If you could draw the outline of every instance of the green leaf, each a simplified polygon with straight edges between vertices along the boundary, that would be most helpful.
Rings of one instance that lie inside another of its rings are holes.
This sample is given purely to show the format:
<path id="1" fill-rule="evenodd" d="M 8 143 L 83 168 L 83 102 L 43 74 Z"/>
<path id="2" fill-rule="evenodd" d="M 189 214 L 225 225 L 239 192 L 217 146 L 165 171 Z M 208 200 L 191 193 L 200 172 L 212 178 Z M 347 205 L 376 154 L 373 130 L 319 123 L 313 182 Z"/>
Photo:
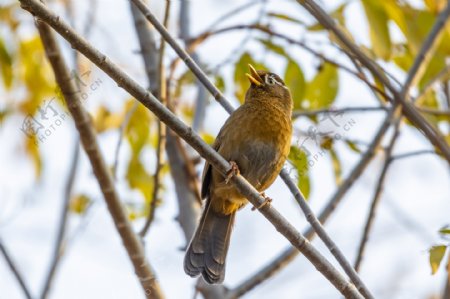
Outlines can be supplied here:
<path id="1" fill-rule="evenodd" d="M 218 75 L 215 78 L 215 85 L 219 90 L 224 91 L 225 89 L 225 82 L 222 76 Z"/>
<path id="2" fill-rule="evenodd" d="M 87 195 L 83 194 L 78 194 L 70 199 L 69 208 L 70 211 L 77 214 L 84 214 L 91 203 L 93 201 Z"/>
<path id="3" fill-rule="evenodd" d="M 305 23 L 293 17 L 289 16 L 285 14 L 277 13 L 273 12 L 269 12 L 268 11 L 267 16 L 276 18 L 278 19 L 287 21 L 302 25 L 305 25 Z"/>
<path id="4" fill-rule="evenodd" d="M 25 141 L 25 145 L 26 153 L 28 154 L 34 165 L 35 173 L 36 178 L 39 179 L 42 173 L 42 160 L 40 155 L 40 151 L 38 146 L 38 142 L 39 142 L 35 134 L 30 137 L 26 137 Z"/>
<path id="5" fill-rule="evenodd" d="M 345 26 L 345 18 L 344 13 L 346 6 L 349 3 L 345 2 L 339 6 L 333 11 L 330 13 L 329 13 L 332 18 L 336 20 L 339 25 L 344 26 Z M 320 31 L 325 30 L 325 29 L 320 22 L 317 23 L 312 25 L 307 28 L 310 31 Z"/>
<path id="6" fill-rule="evenodd" d="M 153 180 L 152 176 L 148 173 L 142 164 L 140 160 L 138 155 L 133 155 L 129 163 L 128 168 L 126 174 L 126 179 L 130 187 L 130 188 L 139 190 L 144 197 L 146 202 L 149 203 L 151 199 L 151 195 L 153 190 Z"/>
<path id="7" fill-rule="evenodd" d="M 266 69 L 266 67 L 261 63 L 255 61 L 248 52 L 244 52 L 235 65 L 234 81 L 235 83 L 235 95 L 239 102 L 243 103 L 245 99 L 245 94 L 250 85 L 249 81 L 245 74 L 248 72 L 248 64 L 251 64 L 258 70 Z"/>
<path id="8" fill-rule="evenodd" d="M 429 253 L 429 260 L 432 272 L 432 274 L 435 274 L 438 270 L 438 269 L 446 251 L 447 247 L 444 245 L 437 245 L 439 246 L 434 246 L 430 248 Z"/>
<path id="9" fill-rule="evenodd" d="M 357 144 L 353 142 L 348 140 L 345 140 L 345 142 L 351 150 L 357 153 L 362 153 L 361 149 L 358 149 L 360 148 L 356 145 Z"/>
<path id="10" fill-rule="evenodd" d="M 136 156 L 140 153 L 142 149 L 149 140 L 149 132 L 150 124 L 151 120 L 149 112 L 142 104 L 138 104 L 138 106 L 134 109 L 134 108 L 133 98 L 126 103 L 125 108 L 124 115 L 133 109 L 132 113 L 127 126 L 125 130 L 125 135 L 131 147 L 134 156 Z"/>
<path id="11" fill-rule="evenodd" d="M 289 56 L 286 52 L 283 47 L 274 43 L 270 40 L 262 39 L 256 39 L 265 46 L 265 48 L 281 56 L 289 58 Z"/>
<path id="12" fill-rule="evenodd" d="M 450 234 L 450 226 L 447 226 L 442 228 L 439 230 L 440 235 L 441 234 L 447 235 L 445 234 Z"/>
<path id="13" fill-rule="evenodd" d="M 2 39 L 0 37 L 0 69 L 3 80 L 3 83 L 6 89 L 10 88 L 12 84 L 13 73 L 12 68 L 12 58 L 7 49 Z"/>
<path id="14" fill-rule="evenodd" d="M 302 105 L 301 105 L 305 95 L 306 84 L 305 80 L 304 75 L 299 65 L 294 61 L 289 58 L 285 72 L 284 77 L 284 82 L 289 88 L 291 92 L 292 97 L 294 104 L 294 109 L 300 109 Z"/>
<path id="15" fill-rule="evenodd" d="M 446 7 L 447 0 L 424 0 L 424 1 L 426 5 L 432 13 L 437 14 Z"/>
<path id="16" fill-rule="evenodd" d="M 361 0 L 370 26 L 370 36 L 373 50 L 375 53 L 375 55 L 385 60 L 389 60 L 391 56 L 391 42 L 388 25 L 388 16 L 382 5 L 379 1 L 371 0 Z"/>
<path id="17" fill-rule="evenodd" d="M 310 107 L 302 107 L 304 108 L 313 109 L 326 108 L 330 106 L 334 101 L 338 93 L 339 81 L 337 68 L 333 65 L 325 63 L 310 83 L 307 85 L 305 97 L 308 101 Z"/>
<path id="18" fill-rule="evenodd" d="M 308 160 L 306 154 L 297 147 L 291 146 L 289 154 L 288 159 L 294 166 L 297 173 L 298 181 L 297 179 L 297 184 L 300 189 L 305 197 L 308 198 L 310 194 L 310 182 L 309 173 Z"/>
<path id="19" fill-rule="evenodd" d="M 340 185 L 342 181 L 342 167 L 341 162 L 336 152 L 333 148 L 330 149 L 330 153 L 332 160 L 332 165 L 335 178 L 335 181 L 337 185 Z"/>

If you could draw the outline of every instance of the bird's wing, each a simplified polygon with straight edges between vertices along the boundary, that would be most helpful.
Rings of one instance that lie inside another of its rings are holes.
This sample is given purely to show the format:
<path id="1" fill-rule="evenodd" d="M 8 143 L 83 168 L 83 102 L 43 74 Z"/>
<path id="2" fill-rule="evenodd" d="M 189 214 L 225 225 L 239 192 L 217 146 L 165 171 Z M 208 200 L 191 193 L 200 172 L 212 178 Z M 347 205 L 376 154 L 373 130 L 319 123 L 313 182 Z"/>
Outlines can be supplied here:
<path id="1" fill-rule="evenodd" d="M 206 159 L 205 164 L 203 171 L 202 177 L 201 198 L 203 199 L 207 197 L 211 181 L 212 175 L 212 168 L 209 162 Z M 220 134 L 219 134 L 212 146 L 218 152 L 221 144 L 220 139 Z"/>

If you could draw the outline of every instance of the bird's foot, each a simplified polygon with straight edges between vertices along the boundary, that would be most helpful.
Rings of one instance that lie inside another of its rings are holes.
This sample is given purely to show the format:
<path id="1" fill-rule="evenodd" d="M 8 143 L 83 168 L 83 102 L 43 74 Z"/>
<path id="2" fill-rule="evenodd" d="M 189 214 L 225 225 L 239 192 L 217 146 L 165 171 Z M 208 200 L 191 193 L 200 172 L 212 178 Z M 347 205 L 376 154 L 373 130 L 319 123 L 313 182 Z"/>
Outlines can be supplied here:
<path id="1" fill-rule="evenodd" d="M 265 194 L 266 193 L 262 192 L 261 195 L 265 199 L 263 203 L 261 203 L 258 207 L 254 206 L 250 209 L 253 211 L 257 210 L 258 208 L 258 210 L 262 208 L 267 205 L 271 205 L 270 204 L 272 201 L 272 199 Z"/>
<path id="2" fill-rule="evenodd" d="M 231 168 L 227 171 L 227 175 L 225 179 L 225 184 L 228 184 L 230 180 L 233 176 L 239 175 L 240 173 L 238 166 L 235 161 L 230 161 Z"/>

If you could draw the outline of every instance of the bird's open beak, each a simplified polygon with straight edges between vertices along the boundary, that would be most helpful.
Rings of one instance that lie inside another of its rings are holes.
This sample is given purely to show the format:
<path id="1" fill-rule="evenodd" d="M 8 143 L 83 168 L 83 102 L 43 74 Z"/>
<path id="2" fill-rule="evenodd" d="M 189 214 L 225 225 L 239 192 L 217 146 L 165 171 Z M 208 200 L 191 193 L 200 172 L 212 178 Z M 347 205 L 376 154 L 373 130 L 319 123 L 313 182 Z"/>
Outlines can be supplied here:
<path id="1" fill-rule="evenodd" d="M 263 85 L 264 81 L 263 80 L 259 75 L 255 69 L 251 64 L 248 64 L 249 70 L 250 70 L 250 74 L 248 73 L 244 74 L 247 76 L 251 83 L 255 84 L 257 86 Z"/>

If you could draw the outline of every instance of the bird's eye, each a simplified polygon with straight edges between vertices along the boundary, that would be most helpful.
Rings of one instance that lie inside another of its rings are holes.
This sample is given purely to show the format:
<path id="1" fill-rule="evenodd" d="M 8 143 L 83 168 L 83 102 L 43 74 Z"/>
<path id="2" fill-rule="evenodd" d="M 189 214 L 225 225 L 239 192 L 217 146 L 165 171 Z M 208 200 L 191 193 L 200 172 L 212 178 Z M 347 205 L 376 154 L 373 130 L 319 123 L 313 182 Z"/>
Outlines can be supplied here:
<path id="1" fill-rule="evenodd" d="M 266 75 L 265 78 L 265 83 L 269 85 L 273 85 L 277 83 L 277 81 L 272 76 L 268 75 Z"/>

